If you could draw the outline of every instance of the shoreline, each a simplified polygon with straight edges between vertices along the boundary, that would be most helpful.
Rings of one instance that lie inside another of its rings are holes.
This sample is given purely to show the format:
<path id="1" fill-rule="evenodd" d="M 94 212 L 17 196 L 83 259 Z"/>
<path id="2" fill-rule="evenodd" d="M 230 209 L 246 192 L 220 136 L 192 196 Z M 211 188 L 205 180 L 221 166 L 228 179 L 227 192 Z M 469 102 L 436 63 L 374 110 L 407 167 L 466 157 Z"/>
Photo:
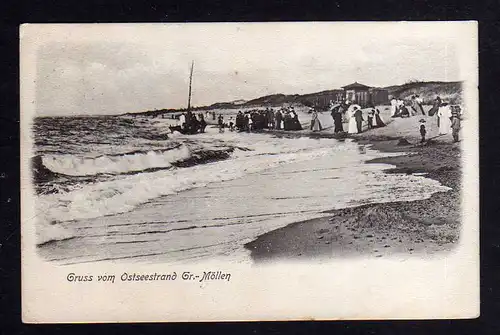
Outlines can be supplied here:
<path id="1" fill-rule="evenodd" d="M 354 207 L 325 211 L 328 216 L 293 223 L 282 228 L 265 233 L 245 245 L 253 261 L 259 263 L 280 260 L 330 259 L 334 257 L 389 257 L 394 254 L 409 256 L 417 254 L 430 257 L 448 252 L 458 243 L 460 231 L 461 171 L 460 164 L 461 154 L 460 143 L 451 143 L 451 135 L 433 138 L 424 145 L 415 145 L 420 139 L 409 130 L 400 134 L 394 132 L 395 125 L 399 120 L 394 120 L 386 126 L 347 137 L 353 139 L 360 145 L 369 145 L 372 149 L 389 153 L 400 152 L 406 154 L 393 157 L 383 157 L 370 160 L 365 163 L 383 163 L 395 166 L 384 171 L 386 173 L 423 173 L 426 178 L 431 178 L 450 188 L 447 192 L 434 193 L 430 198 L 421 200 L 367 204 Z M 409 145 L 401 145 L 400 139 L 407 139 Z M 323 134 L 329 138 L 332 134 Z"/>

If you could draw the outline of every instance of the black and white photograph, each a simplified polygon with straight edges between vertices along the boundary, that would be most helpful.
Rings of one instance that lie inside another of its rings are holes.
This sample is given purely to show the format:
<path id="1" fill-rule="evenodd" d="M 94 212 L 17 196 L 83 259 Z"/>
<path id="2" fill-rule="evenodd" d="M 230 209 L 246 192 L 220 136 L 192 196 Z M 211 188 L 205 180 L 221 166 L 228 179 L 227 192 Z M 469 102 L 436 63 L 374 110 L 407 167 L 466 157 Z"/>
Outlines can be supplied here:
<path id="1" fill-rule="evenodd" d="M 21 85 L 23 281 L 23 314 L 27 322 L 175 321 L 323 319 L 475 317 L 479 311 L 478 180 L 477 25 L 473 22 L 442 22 L 349 22 L 157 24 L 28 24 L 21 27 Z M 208 304 L 189 315 L 187 303 L 197 296 Z M 62 301 L 68 291 L 82 303 L 68 308 Z M 174 290 L 175 300 L 154 295 Z M 143 307 L 148 305 L 143 289 L 151 299 L 151 312 Z M 56 299 L 43 302 L 52 292 Z M 142 310 L 134 315 L 131 305 Z M 132 297 L 126 303 L 119 295 Z"/>

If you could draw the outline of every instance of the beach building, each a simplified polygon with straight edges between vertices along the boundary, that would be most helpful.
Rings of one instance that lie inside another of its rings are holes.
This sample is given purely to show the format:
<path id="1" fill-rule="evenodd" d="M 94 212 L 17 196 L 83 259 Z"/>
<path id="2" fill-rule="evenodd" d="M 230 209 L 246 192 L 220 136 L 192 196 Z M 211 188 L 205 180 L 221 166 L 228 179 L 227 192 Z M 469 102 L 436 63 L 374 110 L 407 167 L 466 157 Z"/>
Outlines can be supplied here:
<path id="1" fill-rule="evenodd" d="M 323 109 L 327 109 L 331 102 L 338 102 L 343 100 L 344 96 L 344 91 L 341 89 L 333 89 L 335 90 L 330 90 L 303 96 L 303 100 L 307 101 L 313 104 L 316 108 Z"/>
<path id="2" fill-rule="evenodd" d="M 349 101 L 354 101 L 363 107 L 368 104 L 370 99 L 369 96 L 369 91 L 370 87 L 356 82 L 342 87 L 345 93 L 345 99 Z"/>
<path id="3" fill-rule="evenodd" d="M 354 101 L 361 106 L 365 107 L 372 103 L 376 105 L 385 104 L 389 102 L 388 95 L 388 91 L 384 89 L 372 87 L 356 82 L 349 85 L 343 86 L 345 100 Z"/>
<path id="4" fill-rule="evenodd" d="M 373 87 L 369 89 L 370 97 L 370 102 L 375 105 L 380 105 L 389 104 L 389 95 L 388 90 L 379 88 L 375 88 Z"/>

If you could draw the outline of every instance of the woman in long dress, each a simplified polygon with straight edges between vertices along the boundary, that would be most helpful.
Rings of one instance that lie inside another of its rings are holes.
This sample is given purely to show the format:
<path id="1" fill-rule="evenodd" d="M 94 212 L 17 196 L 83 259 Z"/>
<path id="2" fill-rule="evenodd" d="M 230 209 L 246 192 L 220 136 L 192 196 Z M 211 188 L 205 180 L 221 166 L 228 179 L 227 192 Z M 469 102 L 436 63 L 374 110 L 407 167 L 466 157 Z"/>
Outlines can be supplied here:
<path id="1" fill-rule="evenodd" d="M 373 122 L 375 127 L 382 127 L 386 126 L 386 125 L 382 118 L 380 114 L 380 112 L 378 108 L 374 108 L 374 117 Z"/>
<path id="2" fill-rule="evenodd" d="M 288 111 L 286 111 L 283 118 L 283 129 L 286 131 L 290 130 L 291 126 L 291 119 L 290 112 Z"/>
<path id="3" fill-rule="evenodd" d="M 293 124 L 294 131 L 295 130 L 302 130 L 302 126 L 298 118 L 298 114 L 294 112 L 292 120 Z"/>
<path id="4" fill-rule="evenodd" d="M 320 131 L 322 130 L 322 126 L 319 120 L 317 111 L 315 109 L 312 113 L 311 128 L 311 129 L 313 132 Z"/>
<path id="5" fill-rule="evenodd" d="M 397 108 L 397 99 L 394 97 L 393 97 L 390 102 L 391 104 L 391 117 L 395 117 L 396 116 Z"/>
<path id="6" fill-rule="evenodd" d="M 418 96 L 420 95 L 416 95 L 413 102 L 414 109 L 416 110 L 417 114 L 419 114 L 426 115 L 423 109 L 422 104 L 423 100 Z"/>
<path id="7" fill-rule="evenodd" d="M 441 104 L 441 100 L 439 96 L 435 99 L 435 100 L 432 107 L 428 112 L 429 117 L 430 116 L 433 116 L 438 110 Z"/>
<path id="8" fill-rule="evenodd" d="M 343 105 L 332 105 L 330 109 L 331 111 L 331 115 L 333 119 L 334 123 L 334 132 L 337 133 L 339 132 L 343 132 L 343 128 L 342 121 L 343 113 L 345 109 Z"/>
<path id="9" fill-rule="evenodd" d="M 347 111 L 347 115 L 349 119 L 348 122 L 348 133 L 350 134 L 354 134 L 358 133 L 357 125 L 355 115 L 356 110 L 361 107 L 358 105 L 354 104 L 350 106 L 349 107 Z"/>
<path id="10" fill-rule="evenodd" d="M 336 133 L 340 132 L 344 132 L 342 118 L 343 120 L 343 112 L 344 110 L 342 106 L 338 108 L 333 116 L 334 120 L 334 126 L 335 124 L 334 132 Z"/>
<path id="11" fill-rule="evenodd" d="M 439 108 L 437 114 L 439 118 L 439 133 L 440 135 L 444 135 L 449 133 L 451 128 L 451 109 L 449 105 L 445 105 L 440 107 Z"/>

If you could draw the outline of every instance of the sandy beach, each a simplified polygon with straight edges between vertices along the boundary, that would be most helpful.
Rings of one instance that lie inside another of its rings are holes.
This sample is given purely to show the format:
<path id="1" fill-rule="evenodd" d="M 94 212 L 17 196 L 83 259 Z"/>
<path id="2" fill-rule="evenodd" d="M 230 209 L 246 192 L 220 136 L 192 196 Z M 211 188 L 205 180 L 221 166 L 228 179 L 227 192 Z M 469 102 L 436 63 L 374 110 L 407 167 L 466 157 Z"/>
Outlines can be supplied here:
<path id="1" fill-rule="evenodd" d="M 460 143 L 453 143 L 451 134 L 438 136 L 435 117 L 424 116 L 430 141 L 423 145 L 419 144 L 418 121 L 423 117 L 419 116 L 404 119 L 398 118 L 390 120 L 385 109 L 383 114 L 388 122 L 386 127 L 368 130 L 360 134 L 351 135 L 358 143 L 370 145 L 374 149 L 384 152 L 401 152 L 402 156 L 378 158 L 366 163 L 384 163 L 396 166 L 385 171 L 389 173 L 423 174 L 452 189 L 447 192 L 434 193 L 429 199 L 364 205 L 357 207 L 328 211 L 329 216 L 290 224 L 283 228 L 267 233 L 244 246 L 249 250 L 254 261 L 261 262 L 290 259 L 297 259 L 368 256 L 375 257 L 386 257 L 417 254 L 421 256 L 435 257 L 452 249 L 459 239 L 460 223 L 460 189 L 461 179 L 460 160 L 461 154 Z M 321 136 L 330 136 L 327 129 Z"/>

